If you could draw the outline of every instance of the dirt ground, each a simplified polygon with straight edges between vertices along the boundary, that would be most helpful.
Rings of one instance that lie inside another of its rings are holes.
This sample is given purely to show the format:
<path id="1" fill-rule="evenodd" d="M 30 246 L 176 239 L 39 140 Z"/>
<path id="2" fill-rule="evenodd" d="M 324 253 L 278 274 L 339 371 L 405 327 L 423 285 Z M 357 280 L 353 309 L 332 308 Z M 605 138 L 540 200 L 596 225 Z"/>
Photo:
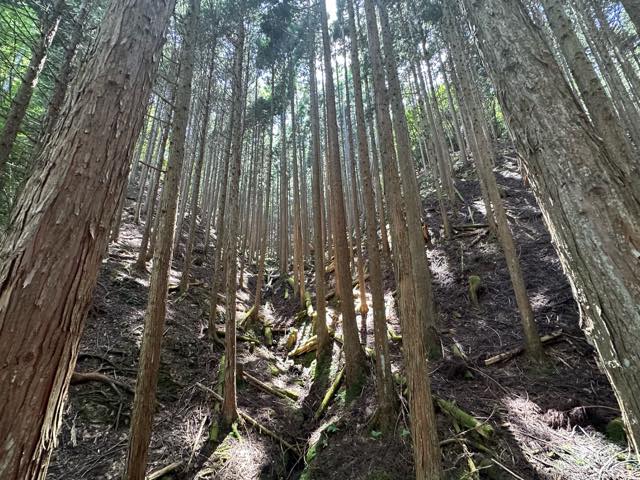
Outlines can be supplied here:
<path id="1" fill-rule="evenodd" d="M 505 262 L 496 240 L 484 234 L 484 228 L 457 230 L 458 237 L 445 242 L 438 227 L 440 220 L 433 192 L 425 191 L 427 219 L 435 244 L 429 250 L 445 358 L 429 364 L 434 394 L 459 406 L 479 421 L 491 425 L 495 433 L 488 439 L 455 422 L 443 411 L 436 412 L 444 466 L 449 478 L 534 479 L 640 479 L 640 467 L 634 463 L 625 443 L 617 443 L 606 435 L 607 425 L 620 414 L 608 381 L 598 368 L 593 350 L 579 328 L 579 313 L 533 195 L 523 185 L 513 152 L 506 151 L 496 170 L 511 221 L 529 293 L 541 336 L 562 329 L 560 337 L 544 347 L 549 361 L 541 367 L 520 356 L 486 367 L 483 360 L 522 345 L 519 318 Z M 275 267 L 270 267 L 262 319 L 273 329 L 274 345 L 266 346 L 260 330 L 257 342 L 238 341 L 238 358 L 243 370 L 267 384 L 288 391 L 296 400 L 276 396 L 239 379 L 238 392 L 239 409 L 276 434 L 278 441 L 242 421 L 231 434 L 210 442 L 217 404 L 205 388 L 217 389 L 222 348 L 208 341 L 209 284 L 211 279 L 211 253 L 204 259 L 204 233 L 199 231 L 192 285 L 186 295 L 170 291 L 149 467 L 149 473 L 176 463 L 164 479 L 346 479 L 397 480 L 412 478 L 413 468 L 406 397 L 393 435 L 382 435 L 370 424 L 375 411 L 375 386 L 371 378 L 352 402 L 341 388 L 325 412 L 316 420 L 316 412 L 329 385 L 341 367 L 341 345 L 335 341 L 331 365 L 318 368 L 312 352 L 294 360 L 287 356 L 286 340 L 292 328 L 298 329 L 298 346 L 312 335 L 309 319 L 295 317 L 302 308 L 287 283 L 275 276 Z M 132 398 L 129 388 L 135 381 L 149 278 L 148 274 L 137 274 L 132 267 L 142 234 L 129 209 L 125 213 L 122 234 L 105 259 L 82 340 L 76 371 L 101 372 L 119 383 L 87 383 L 71 386 L 62 428 L 47 476 L 48 480 L 113 479 L 121 476 L 125 459 Z M 472 170 L 458 164 L 457 188 L 466 203 L 459 203 L 454 225 L 481 224 L 484 210 Z M 252 303 L 255 275 L 247 270 L 238 294 L 237 310 L 240 318 Z M 391 329 L 401 334 L 394 306 L 391 264 L 386 266 L 387 311 Z M 391 340 L 394 373 L 403 395 L 401 340 Z M 468 276 L 479 275 L 482 286 L 478 308 L 471 305 L 468 292 Z M 171 284 L 178 284 L 184 247 L 182 243 L 175 255 Z M 329 318 L 341 334 L 337 314 L 330 305 Z M 372 319 L 369 313 L 367 345 L 373 346 Z M 219 306 L 218 330 L 223 330 L 223 309 Z M 454 348 L 465 352 L 466 362 L 454 354 Z M 309 265 L 307 289 L 314 291 Z M 295 451 L 285 448 L 284 442 L 295 445 Z"/>

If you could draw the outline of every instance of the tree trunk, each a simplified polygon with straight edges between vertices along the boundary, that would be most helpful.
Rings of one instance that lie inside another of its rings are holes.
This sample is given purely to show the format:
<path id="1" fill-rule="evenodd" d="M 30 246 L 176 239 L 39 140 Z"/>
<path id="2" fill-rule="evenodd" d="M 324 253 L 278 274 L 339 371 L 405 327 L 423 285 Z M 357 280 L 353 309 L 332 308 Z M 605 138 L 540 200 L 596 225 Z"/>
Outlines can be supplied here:
<path id="1" fill-rule="evenodd" d="M 200 0 L 191 0 L 184 20 L 185 25 L 180 62 L 181 67 L 176 91 L 175 114 L 171 137 L 166 179 L 161 202 L 158 244 L 154 252 L 153 267 L 149 284 L 149 294 L 144 326 L 135 393 L 132 410 L 131 423 L 125 478 L 129 480 L 144 480 L 156 398 L 156 391 L 160 365 L 161 347 L 165 321 L 167 295 L 173 248 L 173 239 L 179 187 L 185 153 L 186 130 L 191 102 L 192 83 L 200 6 Z"/>
<path id="2" fill-rule="evenodd" d="M 2 177 L 20 128 L 39 78 L 46 61 L 48 51 L 55 37 L 63 10 L 66 4 L 66 0 L 55 0 L 51 11 L 43 21 L 42 33 L 33 50 L 29 65 L 23 77 L 18 90 L 12 101 L 3 129 L 0 133 L 0 188 L 4 183 Z"/>
<path id="3" fill-rule="evenodd" d="M 409 246 L 411 250 L 411 262 L 418 319 L 425 331 L 424 340 L 428 355 L 432 358 L 442 357 L 441 345 L 437 328 L 437 310 L 433 294 L 432 277 L 425 251 L 424 238 L 422 232 L 422 206 L 418 189 L 408 129 L 397 69 L 392 35 L 384 2 L 378 2 L 380 14 L 382 36 L 391 110 L 393 114 L 393 128 L 396 139 L 396 148 L 405 203 L 408 230 Z"/>
<path id="4" fill-rule="evenodd" d="M 211 106 L 213 71 L 216 63 L 215 50 L 215 39 L 210 43 L 211 55 L 209 67 L 207 75 L 208 79 L 205 95 L 206 96 L 203 108 L 203 117 L 201 125 L 200 138 L 200 143 L 195 168 L 195 177 L 193 185 L 193 194 L 191 202 L 191 206 L 189 231 L 182 275 L 180 283 L 180 291 L 183 293 L 187 291 L 196 234 L 198 208 L 198 204 L 200 199 L 200 187 L 205 156 L 206 146 L 206 140 L 209 122 Z"/>
<path id="5" fill-rule="evenodd" d="M 160 187 L 163 163 L 167 143 L 169 138 L 172 115 L 172 107 L 167 106 L 165 119 L 166 123 L 163 130 L 156 167 L 153 187 L 149 193 L 147 202 L 148 206 L 141 243 L 135 265 L 136 270 L 141 271 L 146 270 L 146 266 L 147 256 L 152 227 L 154 224 L 154 217 L 156 209 L 157 198 Z M 173 100 L 173 95 L 170 96 Z"/>
<path id="6" fill-rule="evenodd" d="M 310 95 L 311 150 L 312 160 L 312 189 L 314 220 L 314 247 L 316 298 L 316 332 L 318 340 L 317 357 L 320 360 L 331 354 L 331 342 L 326 321 L 326 292 L 323 230 L 323 223 L 327 220 L 324 216 L 323 199 L 323 184 L 321 164 L 319 111 L 318 100 L 316 70 L 316 50 L 315 31 L 312 27 L 309 35 L 310 48 L 309 63 L 310 81 L 309 79 Z"/>
<path id="7" fill-rule="evenodd" d="M 89 12 L 89 7 L 93 0 L 83 0 L 81 4 L 77 15 L 73 20 L 73 26 L 68 45 L 66 45 L 62 65 L 56 76 L 54 89 L 49 104 L 46 116 L 45 126 L 43 131 L 45 135 L 51 131 L 57 119 L 65 97 L 71 78 L 71 74 L 73 70 L 73 61 L 76 55 L 77 48 L 83 37 L 83 28 Z"/>
<path id="8" fill-rule="evenodd" d="M 266 179 L 265 197 L 264 213 L 262 217 L 262 222 L 260 244 L 260 249 L 258 261 L 258 268 L 256 280 L 256 289 L 254 297 L 254 319 L 258 316 L 261 303 L 262 289 L 264 281 L 265 265 L 265 259 L 267 251 L 268 230 L 271 198 L 272 169 L 273 151 L 273 120 L 274 114 L 272 101 L 270 108 L 270 120 L 269 141 L 267 166 L 265 171 Z M 270 91 L 272 98 L 274 94 L 275 74 L 275 70 L 272 66 L 271 75 L 271 86 Z"/>
<path id="9" fill-rule="evenodd" d="M 7 366 L 0 370 L 0 384 L 11 387 L 0 390 L 0 478 L 8 480 L 43 479 L 62 416 L 68 382 L 73 371 L 80 337 L 118 200 L 125 186 L 132 151 L 143 122 L 143 117 L 163 36 L 174 2 L 155 0 L 120 0 L 112 3 L 97 34 L 95 54 L 82 68 L 61 112 L 57 125 L 42 150 L 38 169 L 27 183 L 15 206 L 8 235 L 2 246 L 0 274 L 0 322 L 3 326 L 0 336 L 0 356 Z"/>
<path id="10" fill-rule="evenodd" d="M 380 42 L 373 0 L 364 0 L 368 37 L 368 42 L 373 73 L 375 101 L 381 153 L 385 183 L 392 221 L 393 251 L 397 274 L 396 282 L 400 292 L 400 312 L 403 334 L 403 352 L 407 374 L 412 436 L 417 480 L 437 480 L 442 478 L 439 446 L 435 418 L 430 389 L 430 382 L 427 369 L 424 335 L 424 325 L 418 321 L 414 283 L 408 226 L 400 189 L 400 180 L 396 165 L 392 128 L 385 86 L 385 78 L 381 57 Z"/>
<path id="11" fill-rule="evenodd" d="M 236 303 L 237 241 L 239 201 L 239 187 L 242 153 L 244 123 L 242 118 L 244 101 L 243 70 L 245 31 L 244 23 L 241 19 L 235 41 L 235 52 L 234 59 L 232 92 L 234 116 L 237 120 L 231 133 L 232 137 L 232 153 L 229 169 L 228 206 L 224 216 L 227 227 L 224 245 L 224 250 L 226 269 L 226 311 L 225 334 L 225 368 L 224 397 L 222 409 L 222 422 L 225 427 L 230 427 L 237 417 L 236 380 Z"/>
<path id="12" fill-rule="evenodd" d="M 335 251 L 335 266 L 337 289 L 340 302 L 344 340 L 345 368 L 345 382 L 349 388 L 356 388 L 363 379 L 365 364 L 365 355 L 359 340 L 353 299 L 346 226 L 346 215 L 344 199 L 336 109 L 335 95 L 331 59 L 331 54 L 326 7 L 326 1 L 322 0 L 320 6 L 325 74 L 326 109 L 328 141 L 328 165 L 331 190 L 331 197 Z"/>
<path id="13" fill-rule="evenodd" d="M 461 40 L 462 36 L 458 30 L 456 39 L 452 43 L 455 62 L 462 89 L 460 97 L 465 99 L 462 106 L 467 107 L 476 148 L 474 159 L 479 176 L 486 186 L 495 216 L 498 238 L 503 250 L 522 323 L 527 354 L 534 360 L 540 360 L 544 357 L 544 353 L 535 321 L 533 311 L 530 303 L 515 244 L 508 222 L 506 213 L 492 167 L 495 155 L 480 107 L 475 101 L 471 80 L 471 76 L 464 62 L 464 56 L 461 50 Z"/>
<path id="14" fill-rule="evenodd" d="M 366 130 L 357 36 L 352 32 L 356 32 L 353 0 L 347 0 L 346 4 L 348 13 L 349 29 L 351 41 L 350 52 L 354 90 L 357 137 L 360 166 L 360 174 L 362 179 L 363 203 L 366 227 L 366 248 L 369 261 L 370 285 L 372 302 L 374 329 L 376 380 L 378 407 L 377 418 L 380 428 L 384 431 L 389 431 L 394 425 L 397 409 L 397 402 L 391 368 L 387 331 L 383 280 L 381 262 L 381 255 L 377 235 L 377 224 L 375 208 L 375 197 L 369 162 L 369 153 Z"/>
<path id="15" fill-rule="evenodd" d="M 637 256 L 640 249 L 640 191 L 633 180 L 618 168 L 610 153 L 599 140 L 597 133 L 581 112 L 580 108 L 538 29 L 532 24 L 522 3 L 509 0 L 465 0 L 471 19 L 478 29 L 483 54 L 510 129 L 528 169 L 534 190 L 564 267 L 568 274 L 585 323 L 586 331 L 593 339 L 620 404 L 630 443 L 637 452 L 640 444 L 640 350 L 640 267 Z M 547 108 L 553 104 L 553 113 Z"/>

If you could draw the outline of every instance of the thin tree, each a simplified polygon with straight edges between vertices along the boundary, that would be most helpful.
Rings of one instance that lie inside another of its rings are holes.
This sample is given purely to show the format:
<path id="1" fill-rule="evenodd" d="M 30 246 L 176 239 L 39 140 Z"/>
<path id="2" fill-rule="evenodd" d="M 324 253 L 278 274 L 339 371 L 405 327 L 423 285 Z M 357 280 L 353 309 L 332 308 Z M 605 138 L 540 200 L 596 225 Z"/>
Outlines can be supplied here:
<path id="1" fill-rule="evenodd" d="M 225 427 L 230 427 L 237 417 L 236 380 L 236 329 L 237 247 L 237 241 L 239 201 L 239 188 L 242 154 L 244 121 L 242 117 L 245 97 L 245 90 L 243 82 L 243 68 L 245 33 L 244 21 L 241 19 L 237 32 L 237 37 L 233 41 L 235 49 L 232 82 L 233 116 L 238 119 L 232 131 L 232 153 L 229 168 L 228 205 L 225 214 L 225 221 L 227 225 L 224 247 L 226 282 L 226 311 L 225 334 L 224 396 L 222 408 L 222 422 Z"/>
<path id="2" fill-rule="evenodd" d="M 191 94 L 198 23 L 200 12 L 200 0 L 190 0 L 189 7 L 184 19 L 184 31 L 180 61 L 181 67 L 176 91 L 175 114 L 172 130 L 166 179 L 161 202 L 158 244 L 154 252 L 153 265 L 149 286 L 149 294 L 144 326 L 135 393 L 132 411 L 129 443 L 125 476 L 126 480 L 144 480 L 154 412 L 157 383 L 160 365 L 161 344 L 164 331 L 169 274 L 173 251 L 173 239 L 179 187 L 185 153 L 186 130 L 191 103 Z"/>
<path id="3" fill-rule="evenodd" d="M 55 0 L 50 11 L 45 14 L 42 20 L 42 32 L 33 50 L 27 70 L 23 76 L 17 92 L 12 101 L 10 109 L 0 135 L 0 175 L 4 174 L 5 167 L 12 150 L 20 128 L 41 73 L 44 67 L 49 49 L 56 35 L 62 13 L 66 5 L 66 0 Z M 1 175 L 0 177 L 0 187 L 3 183 Z"/>
<path id="4" fill-rule="evenodd" d="M 369 267 L 374 329 L 374 338 L 376 361 L 376 382 L 378 405 L 377 420 L 382 430 L 387 431 L 392 427 L 397 409 L 397 403 L 391 369 L 387 331 L 383 280 L 381 262 L 381 254 L 377 234 L 377 223 L 375 207 L 375 196 L 369 161 L 369 152 L 367 140 L 359 55 L 358 39 L 356 33 L 353 0 L 346 0 L 350 38 L 350 54 L 354 92 L 356 123 L 356 132 L 358 145 L 360 172 L 362 184 L 366 231 L 366 248 Z"/>
<path id="5" fill-rule="evenodd" d="M 320 7 L 324 65 L 325 69 L 325 97 L 328 143 L 328 167 L 331 190 L 331 208 L 333 228 L 333 236 L 335 248 L 335 267 L 337 288 L 342 316 L 342 323 L 344 338 L 345 370 L 345 380 L 348 387 L 355 387 L 361 382 L 365 366 L 365 355 L 359 340 L 354 307 L 351 275 L 349 265 L 349 250 L 347 241 L 346 222 L 346 215 L 344 199 L 336 109 L 335 92 L 331 59 L 331 45 L 329 37 L 326 7 L 326 1 L 322 0 Z"/>
<path id="6" fill-rule="evenodd" d="M 424 338 L 425 332 L 423 324 L 418 320 L 414 278 L 412 272 L 412 251 L 410 247 L 409 230 L 404 202 L 401 192 L 393 139 L 393 132 L 389 110 L 389 102 L 386 91 L 384 67 L 382 61 L 380 42 L 373 0 L 364 1 L 368 38 L 368 42 L 373 78 L 377 125 L 379 135 L 385 190 L 389 204 L 392 229 L 393 256 L 396 263 L 396 281 L 399 291 L 400 316 L 403 334 L 403 349 L 409 394 L 409 403 L 411 419 L 411 431 L 415 458 L 416 480 L 439 480 L 443 475 L 440 460 L 440 452 L 426 360 L 427 353 Z"/>

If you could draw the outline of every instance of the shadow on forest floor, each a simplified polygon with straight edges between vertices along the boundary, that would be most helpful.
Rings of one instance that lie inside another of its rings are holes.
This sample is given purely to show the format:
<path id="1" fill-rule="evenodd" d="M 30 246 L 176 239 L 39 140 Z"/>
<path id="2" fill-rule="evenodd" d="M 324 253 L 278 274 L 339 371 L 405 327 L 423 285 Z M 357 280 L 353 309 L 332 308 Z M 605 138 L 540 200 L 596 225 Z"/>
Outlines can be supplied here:
<path id="1" fill-rule="evenodd" d="M 544 348 L 550 361 L 542 368 L 532 365 L 522 356 L 485 368 L 483 359 L 521 345 L 522 339 L 519 318 L 505 262 L 494 238 L 473 236 L 438 241 L 439 211 L 430 192 L 424 206 L 436 245 L 429 250 L 445 358 L 430 364 L 433 392 L 493 426 L 496 434 L 490 441 L 468 432 L 466 444 L 451 440 L 458 437 L 449 417 L 440 411 L 437 416 L 439 437 L 443 442 L 444 467 L 450 478 L 466 478 L 470 457 L 481 470 L 481 478 L 566 479 L 632 479 L 640 475 L 625 449 L 605 438 L 606 423 L 619 415 L 613 393 L 579 327 L 577 308 L 533 195 L 523 187 L 510 151 L 496 167 L 541 335 L 562 328 L 561 340 Z M 195 249 L 194 282 L 186 295 L 170 292 L 149 466 L 150 472 L 177 461 L 182 464 L 166 479 L 356 479 L 387 480 L 412 478 L 413 464 L 405 397 L 394 435 L 381 436 L 370 423 L 375 411 L 375 385 L 369 376 L 359 397 L 349 404 L 342 387 L 319 420 L 314 418 L 321 401 L 343 363 L 340 344 L 335 341 L 329 366 L 318 368 L 313 351 L 294 360 L 287 357 L 286 341 L 292 329 L 298 330 L 298 346 L 312 335 L 311 320 L 297 313 L 302 309 L 287 283 L 270 268 L 261 316 L 273 329 L 274 345 L 259 343 L 238 341 L 238 359 L 241 369 L 266 384 L 291 392 L 298 400 L 276 397 L 238 378 L 238 408 L 306 453 L 301 455 L 285 450 L 279 442 L 242 423 L 230 434 L 210 443 L 213 398 L 196 384 L 216 389 L 222 349 L 207 340 L 211 254 L 203 259 L 205 234 L 198 230 Z M 122 235 L 104 262 L 80 348 L 77 371 L 98 371 L 130 385 L 134 385 L 148 286 L 148 274 L 136 275 L 131 268 L 140 242 L 140 228 L 132 223 L 131 207 L 125 213 Z M 51 480 L 119 479 L 124 465 L 132 396 L 124 387 L 90 383 L 71 387 L 62 427 L 47 478 Z M 483 219 L 480 192 L 470 168 L 460 168 L 457 187 L 467 204 L 461 204 L 453 224 L 480 223 Z M 256 275 L 246 271 L 236 304 L 239 317 L 251 306 Z M 401 333 L 394 307 L 392 267 L 386 264 L 385 287 L 390 330 Z M 467 292 L 469 275 L 480 275 L 483 287 L 479 308 L 471 308 Z M 391 340 L 393 374 L 402 381 L 401 341 Z M 177 249 L 171 283 L 179 282 L 184 246 Z M 342 330 L 333 304 L 326 314 L 340 336 Z M 468 357 L 468 364 L 456 360 L 451 351 L 457 344 Z M 366 319 L 368 347 L 373 347 L 371 311 Z M 222 330 L 224 309 L 219 305 L 218 330 Z M 306 289 L 314 291 L 309 266 Z M 330 290 L 333 286 L 333 275 L 327 275 Z"/>

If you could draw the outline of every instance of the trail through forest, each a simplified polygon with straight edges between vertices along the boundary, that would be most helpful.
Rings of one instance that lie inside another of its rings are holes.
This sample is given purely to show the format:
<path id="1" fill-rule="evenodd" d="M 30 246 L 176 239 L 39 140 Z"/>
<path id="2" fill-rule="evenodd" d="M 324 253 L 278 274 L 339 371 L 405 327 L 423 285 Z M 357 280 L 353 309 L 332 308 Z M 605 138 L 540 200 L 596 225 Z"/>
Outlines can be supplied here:
<path id="1" fill-rule="evenodd" d="M 620 414 L 608 382 L 593 360 L 593 350 L 578 327 L 578 311 L 534 199 L 518 173 L 516 152 L 505 149 L 495 169 L 516 240 L 540 334 L 556 336 L 544 348 L 550 360 L 541 368 L 520 355 L 486 367 L 484 360 L 522 345 L 522 335 L 506 264 L 496 242 L 481 223 L 483 207 L 478 184 L 468 165 L 456 162 L 457 189 L 465 200 L 454 218 L 455 240 L 442 243 L 433 227 L 441 225 L 437 203 L 424 204 L 434 243 L 429 252 L 438 302 L 444 359 L 429 363 L 445 471 L 450 478 L 461 478 L 474 468 L 488 479 L 638 479 L 640 470 L 627 461 L 628 456 L 610 422 Z M 238 338 L 238 409 L 271 431 L 279 440 L 240 420 L 227 436 L 218 435 L 210 414 L 218 403 L 208 389 L 222 394 L 220 369 L 224 348 L 208 341 L 207 325 L 211 256 L 204 257 L 205 232 L 198 230 L 194 251 L 193 278 L 186 295 L 178 291 L 187 231 L 174 256 L 150 458 L 150 472 L 167 472 L 151 478 L 178 479 L 290 479 L 305 478 L 390 480 L 411 478 L 413 467 L 406 403 L 395 423 L 395 435 L 383 435 L 370 426 L 375 409 L 375 387 L 370 378 L 353 402 L 347 403 L 347 392 L 340 387 L 330 399 L 327 410 L 316 415 L 324 396 L 343 366 L 341 332 L 333 302 L 329 302 L 328 319 L 335 329 L 331 365 L 326 369 L 317 368 L 314 352 L 292 357 L 288 353 L 312 337 L 312 325 L 287 281 L 268 266 L 263 320 L 273 335 L 273 346 L 264 330 L 241 332 Z M 83 338 L 61 430 L 47 479 L 119 479 L 126 453 L 132 398 L 149 283 L 148 274 L 135 273 L 134 264 L 142 233 L 133 221 L 134 205 L 127 202 L 119 242 L 113 243 L 103 264 Z M 395 381 L 404 392 L 400 328 L 393 308 L 388 308 L 392 363 Z M 252 305 L 256 273 L 246 270 L 236 299 L 239 324 Z M 443 401 L 452 402 L 478 422 L 472 427 L 452 415 Z M 388 306 L 394 305 L 395 286 L 387 263 L 384 295 Z M 473 306 L 468 289 L 470 276 L 480 277 L 479 306 Z M 373 347 L 371 311 L 367 319 L 366 346 Z M 314 291 L 308 264 L 306 289 Z M 220 305 L 218 330 L 223 333 L 223 309 Z M 104 375 L 98 383 L 86 377 L 87 373 Z M 277 391 L 275 395 L 256 385 L 259 381 Z M 336 288 L 332 273 L 327 274 L 329 290 Z M 295 344 L 286 346 L 294 329 L 297 333 Z"/>

